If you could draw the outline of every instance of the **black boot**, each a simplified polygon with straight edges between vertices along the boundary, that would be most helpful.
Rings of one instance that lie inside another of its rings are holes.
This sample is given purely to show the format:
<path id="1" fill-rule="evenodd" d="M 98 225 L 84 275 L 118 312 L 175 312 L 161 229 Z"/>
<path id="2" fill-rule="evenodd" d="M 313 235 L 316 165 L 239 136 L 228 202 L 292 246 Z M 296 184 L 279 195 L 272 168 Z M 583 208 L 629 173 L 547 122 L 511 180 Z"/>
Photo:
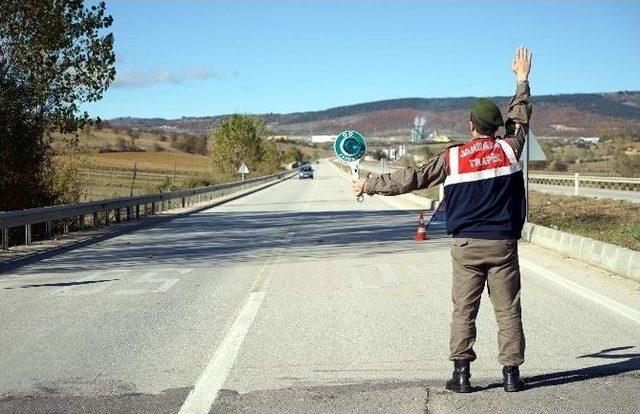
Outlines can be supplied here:
<path id="1" fill-rule="evenodd" d="M 454 370 L 451 378 L 446 384 L 446 389 L 451 390 L 458 393 L 467 393 L 471 391 L 471 387 L 469 382 L 470 374 L 470 364 L 468 360 L 455 360 L 454 363 Z"/>
<path id="2" fill-rule="evenodd" d="M 505 392 L 515 392 L 522 391 L 525 387 L 524 382 L 520 379 L 520 375 L 518 366 L 504 366 L 502 370 L 503 376 L 503 384 Z"/>

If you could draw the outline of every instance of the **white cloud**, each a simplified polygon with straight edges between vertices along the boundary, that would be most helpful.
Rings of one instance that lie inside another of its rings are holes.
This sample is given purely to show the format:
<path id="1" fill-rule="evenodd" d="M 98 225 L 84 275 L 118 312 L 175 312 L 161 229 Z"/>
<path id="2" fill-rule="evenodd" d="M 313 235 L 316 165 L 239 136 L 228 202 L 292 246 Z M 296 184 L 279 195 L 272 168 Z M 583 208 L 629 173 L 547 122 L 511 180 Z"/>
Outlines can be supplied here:
<path id="1" fill-rule="evenodd" d="M 118 72 L 112 86 L 115 88 L 141 88 L 148 87 L 160 84 L 179 84 L 191 81 L 203 81 L 211 79 L 218 79 L 223 78 L 224 74 L 214 69 L 201 66 L 194 66 L 182 70 L 158 69 L 147 71 L 134 71 Z"/>

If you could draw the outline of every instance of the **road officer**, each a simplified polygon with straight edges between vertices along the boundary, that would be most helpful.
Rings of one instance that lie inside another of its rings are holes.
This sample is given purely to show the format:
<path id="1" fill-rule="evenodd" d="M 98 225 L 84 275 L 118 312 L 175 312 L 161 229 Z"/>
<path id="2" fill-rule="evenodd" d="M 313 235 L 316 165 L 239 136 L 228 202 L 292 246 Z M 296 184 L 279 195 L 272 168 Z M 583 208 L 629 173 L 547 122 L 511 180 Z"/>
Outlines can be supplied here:
<path id="1" fill-rule="evenodd" d="M 470 392 L 470 362 L 477 358 L 473 348 L 476 337 L 475 321 L 486 282 L 498 325 L 499 362 L 502 366 L 504 390 L 508 392 L 519 391 L 525 387 L 517 368 L 524 362 L 525 340 L 521 321 L 520 282 L 517 241 L 520 237 L 526 211 L 525 193 L 522 168 L 519 162 L 529 125 L 532 108 L 528 80 L 531 64 L 531 53 L 523 46 L 517 49 L 511 68 L 517 79 L 516 93 L 510 101 L 506 122 L 495 103 L 487 99 L 479 99 L 472 105 L 469 126 L 473 138 L 466 143 L 448 148 L 421 166 L 409 168 L 356 181 L 353 187 L 356 195 L 369 194 L 396 195 L 444 183 L 447 212 L 446 229 L 452 236 L 452 298 L 453 306 L 450 341 L 450 359 L 455 363 L 452 377 L 446 384 L 446 388 L 458 392 Z M 505 126 L 506 133 L 503 139 L 496 135 L 500 126 Z"/>

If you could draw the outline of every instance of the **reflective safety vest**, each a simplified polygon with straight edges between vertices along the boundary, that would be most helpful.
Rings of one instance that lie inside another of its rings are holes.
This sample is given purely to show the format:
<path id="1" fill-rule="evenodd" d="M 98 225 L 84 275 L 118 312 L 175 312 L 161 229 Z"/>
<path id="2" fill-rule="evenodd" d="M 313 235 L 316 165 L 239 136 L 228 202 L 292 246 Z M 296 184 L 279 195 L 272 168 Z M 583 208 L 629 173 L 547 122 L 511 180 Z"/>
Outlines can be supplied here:
<path id="1" fill-rule="evenodd" d="M 446 222 L 447 232 L 455 237 L 462 237 L 486 239 L 520 239 L 526 212 L 525 192 L 522 168 L 512 148 L 508 142 L 498 138 L 483 136 L 474 139 L 462 145 L 449 148 L 445 153 L 447 175 L 444 185 L 447 218 Z"/>

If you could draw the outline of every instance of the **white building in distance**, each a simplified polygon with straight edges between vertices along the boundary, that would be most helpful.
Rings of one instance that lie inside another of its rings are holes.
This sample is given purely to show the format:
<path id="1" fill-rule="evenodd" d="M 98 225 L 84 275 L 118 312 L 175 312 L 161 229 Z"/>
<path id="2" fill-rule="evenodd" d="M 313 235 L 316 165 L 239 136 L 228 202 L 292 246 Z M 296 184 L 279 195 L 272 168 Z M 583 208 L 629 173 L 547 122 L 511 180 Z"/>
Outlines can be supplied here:
<path id="1" fill-rule="evenodd" d="M 335 141 L 336 136 L 330 135 L 312 135 L 311 140 L 312 143 L 324 143 L 331 142 Z"/>

